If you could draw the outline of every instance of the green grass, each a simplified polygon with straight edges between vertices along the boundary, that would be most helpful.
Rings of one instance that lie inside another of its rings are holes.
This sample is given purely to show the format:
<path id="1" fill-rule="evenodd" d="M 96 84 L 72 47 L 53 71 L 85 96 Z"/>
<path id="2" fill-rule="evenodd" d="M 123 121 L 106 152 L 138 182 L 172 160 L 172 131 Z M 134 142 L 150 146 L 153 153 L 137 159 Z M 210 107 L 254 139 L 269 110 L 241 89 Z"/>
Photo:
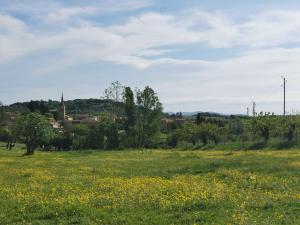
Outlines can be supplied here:
<path id="1" fill-rule="evenodd" d="M 300 224 L 300 150 L 272 151 L 170 151 L 157 150 L 95 151 L 67 152 L 38 152 L 30 157 L 22 157 L 23 149 L 19 148 L 9 151 L 0 146 L 0 224 L 148 224 L 271 224 Z"/>
<path id="2" fill-rule="evenodd" d="M 267 142 L 269 143 L 263 143 L 265 142 L 261 139 L 254 142 L 252 141 L 243 141 L 245 142 L 239 141 L 223 142 L 216 144 L 212 142 L 206 145 L 204 145 L 201 143 L 194 145 L 190 143 L 179 143 L 178 147 L 183 150 L 237 150 L 295 150 L 300 149 L 300 145 L 299 141 L 294 140 L 290 142 L 289 143 L 286 139 L 285 141 L 280 141 L 280 139 L 276 138 L 272 138 Z"/>

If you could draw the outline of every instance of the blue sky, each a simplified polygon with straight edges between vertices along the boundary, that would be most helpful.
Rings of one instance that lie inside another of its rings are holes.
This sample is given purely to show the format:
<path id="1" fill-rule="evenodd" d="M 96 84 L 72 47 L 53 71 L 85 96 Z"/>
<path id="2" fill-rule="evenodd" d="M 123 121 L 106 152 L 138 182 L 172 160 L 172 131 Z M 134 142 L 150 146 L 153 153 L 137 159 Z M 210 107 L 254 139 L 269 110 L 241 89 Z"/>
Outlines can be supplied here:
<path id="1" fill-rule="evenodd" d="M 108 0 L 67 1 L 59 0 L 0 0 L 0 101 L 6 104 L 33 99 L 59 99 L 60 93 L 64 91 L 66 99 L 83 98 L 98 98 L 103 95 L 104 89 L 113 81 L 119 80 L 122 84 L 141 88 L 148 84 L 157 91 L 166 111 L 213 111 L 223 113 L 245 113 L 252 101 L 257 101 L 257 110 L 282 113 L 282 99 L 281 76 L 288 77 L 287 105 L 288 111 L 300 111 L 300 65 L 300 3 L 294 0 L 239 1 L 233 0 L 188 0 L 184 1 L 170 0 L 124 0 L 120 1 Z"/>

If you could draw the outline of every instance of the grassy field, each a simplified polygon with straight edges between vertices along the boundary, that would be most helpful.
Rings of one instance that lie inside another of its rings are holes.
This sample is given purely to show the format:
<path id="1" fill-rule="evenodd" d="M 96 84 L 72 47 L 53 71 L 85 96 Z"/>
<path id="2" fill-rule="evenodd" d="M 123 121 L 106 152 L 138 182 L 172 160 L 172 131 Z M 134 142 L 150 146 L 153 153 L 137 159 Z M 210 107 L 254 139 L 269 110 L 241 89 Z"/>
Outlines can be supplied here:
<path id="1" fill-rule="evenodd" d="M 9 151 L 0 146 L 0 224 L 146 224 L 254 224 L 300 224 L 300 151 L 296 150 L 282 151 L 160 151 L 156 150 L 99 152 L 95 151 L 69 152 L 37 152 L 33 157 L 21 157 L 24 150 L 18 149 Z"/>

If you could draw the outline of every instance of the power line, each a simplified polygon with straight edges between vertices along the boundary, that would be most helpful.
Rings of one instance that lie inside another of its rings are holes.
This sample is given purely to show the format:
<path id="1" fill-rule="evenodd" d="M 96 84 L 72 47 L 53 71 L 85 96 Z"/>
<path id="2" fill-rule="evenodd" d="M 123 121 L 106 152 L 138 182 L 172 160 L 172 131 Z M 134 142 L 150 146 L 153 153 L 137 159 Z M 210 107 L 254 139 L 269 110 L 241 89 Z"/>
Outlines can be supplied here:
<path id="1" fill-rule="evenodd" d="M 283 80 L 284 78 L 284 84 L 279 86 L 277 86 L 272 89 L 263 96 L 259 97 L 258 103 L 259 102 L 264 101 L 262 102 L 267 102 L 267 100 L 270 100 L 275 94 L 279 93 L 279 92 L 283 86 L 284 88 L 284 114 L 286 114 L 285 105 L 285 89 L 287 81 L 286 78 L 282 77 Z M 255 115 L 256 111 L 256 102 L 252 102 L 252 115 Z"/>
<path id="2" fill-rule="evenodd" d="M 280 92 L 278 91 L 282 89 L 280 88 L 282 87 L 278 86 L 276 87 L 270 92 L 263 97 L 261 98 L 260 99 L 264 101 L 269 100 L 276 94 L 278 93 L 276 92 Z"/>

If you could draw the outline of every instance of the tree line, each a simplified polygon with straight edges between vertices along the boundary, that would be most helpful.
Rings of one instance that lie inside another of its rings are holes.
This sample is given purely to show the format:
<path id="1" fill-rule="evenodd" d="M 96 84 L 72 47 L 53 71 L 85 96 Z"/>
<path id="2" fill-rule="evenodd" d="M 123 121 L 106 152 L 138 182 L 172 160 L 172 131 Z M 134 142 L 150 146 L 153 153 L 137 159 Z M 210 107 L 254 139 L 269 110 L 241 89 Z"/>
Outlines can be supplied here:
<path id="1" fill-rule="evenodd" d="M 148 86 L 141 90 L 123 86 L 118 82 L 113 82 L 104 92 L 104 99 L 106 103 L 106 110 L 99 114 L 100 121 L 92 126 L 84 124 L 77 124 L 70 126 L 63 124 L 64 130 L 54 129 L 49 122 L 50 117 L 55 118 L 56 114 L 51 114 L 44 101 L 32 101 L 28 103 L 29 112 L 23 112 L 11 127 L 0 127 L 0 141 L 5 141 L 9 143 L 20 142 L 26 145 L 26 155 L 32 155 L 37 148 L 45 150 L 55 150 L 114 149 L 137 148 L 204 148 L 220 146 L 227 144 L 232 144 L 240 148 L 253 149 L 262 148 L 275 143 L 274 147 L 290 147 L 298 145 L 298 136 L 300 125 L 300 116 L 279 116 L 269 113 L 261 113 L 253 117 L 241 116 L 218 116 L 217 114 L 201 113 L 191 117 L 183 116 L 181 112 L 171 115 L 163 114 L 163 109 L 156 92 Z M 163 116 L 173 122 L 169 129 L 165 129 L 161 122 Z M 3 120 L 3 107 L 0 107 L 0 121 Z M 181 123 L 175 123 L 178 119 Z"/>
<path id="2" fill-rule="evenodd" d="M 168 144 L 173 147 L 183 146 L 196 147 L 204 148 L 210 145 L 213 147 L 217 145 L 231 144 L 237 146 L 237 148 L 252 149 L 258 149 L 270 146 L 277 148 L 281 148 L 292 147 L 298 145 L 298 134 L 300 130 L 300 118 L 298 115 L 288 116 L 279 116 L 274 114 L 262 112 L 253 117 L 243 116 L 232 116 L 227 118 L 223 117 L 215 118 L 200 116 L 200 113 L 196 116 L 195 121 L 180 127 L 174 129 L 170 134 L 168 140 Z"/>

